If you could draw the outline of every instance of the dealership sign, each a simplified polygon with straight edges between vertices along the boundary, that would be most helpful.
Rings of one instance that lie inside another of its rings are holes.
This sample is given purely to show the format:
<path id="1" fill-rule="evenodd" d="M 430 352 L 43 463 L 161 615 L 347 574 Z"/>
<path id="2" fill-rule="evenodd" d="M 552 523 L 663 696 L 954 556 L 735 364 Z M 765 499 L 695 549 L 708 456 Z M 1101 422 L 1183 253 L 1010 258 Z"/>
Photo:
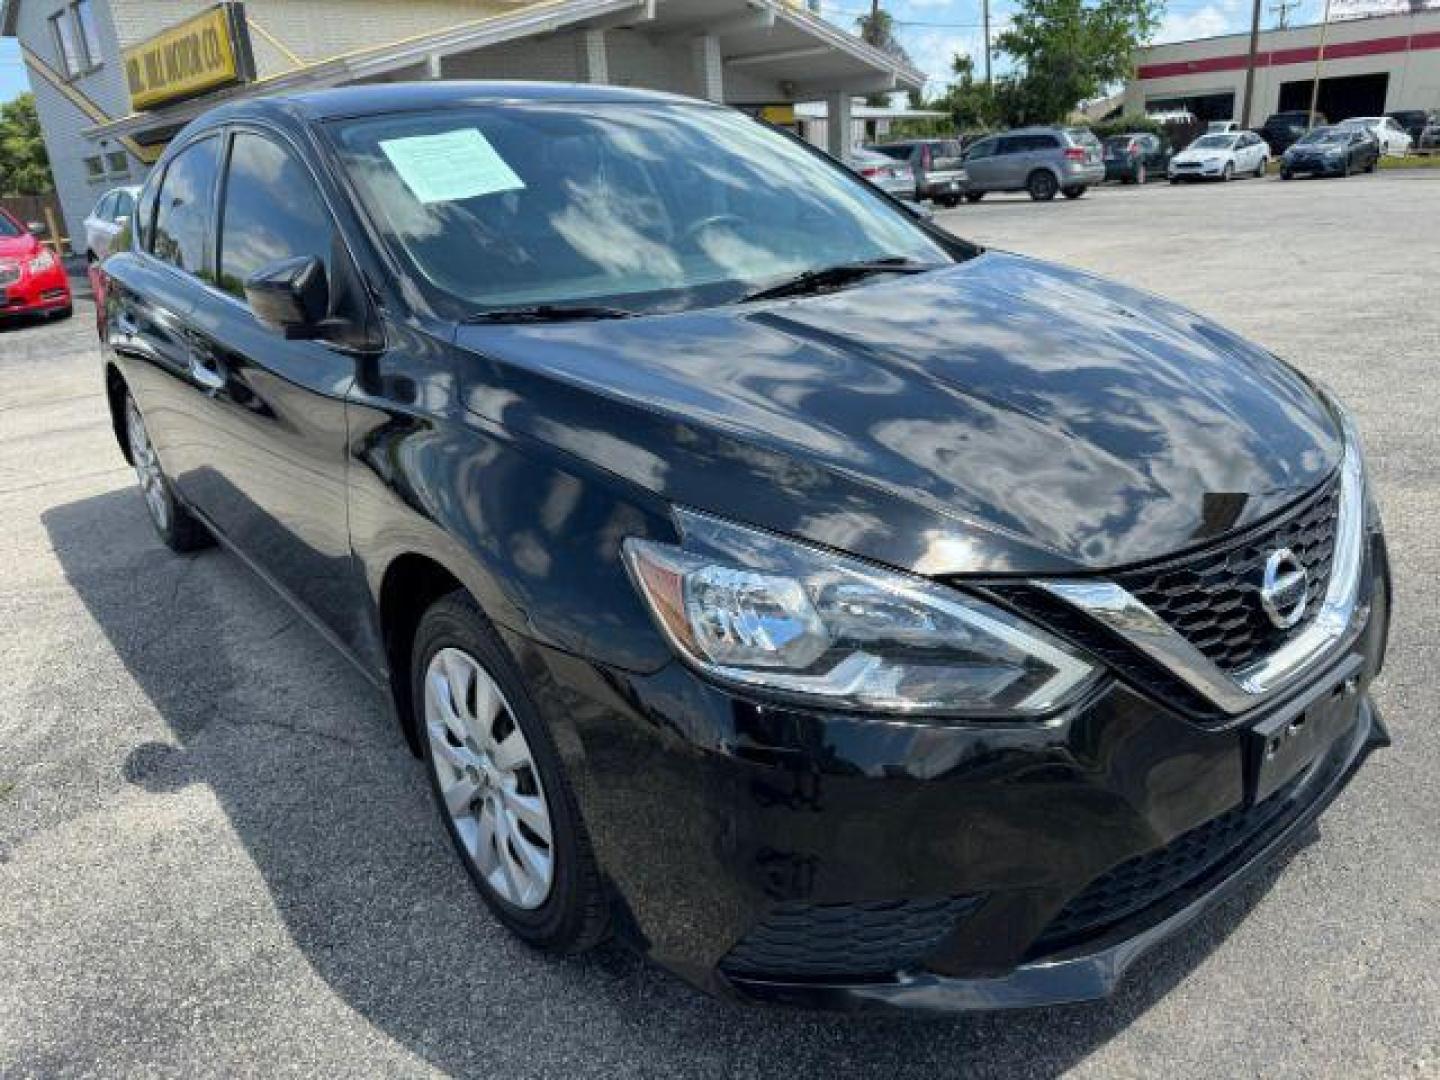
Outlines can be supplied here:
<path id="1" fill-rule="evenodd" d="M 255 72 L 243 2 L 222 2 L 124 51 L 123 58 L 133 109 L 145 110 L 254 79 Z"/>
<path id="2" fill-rule="evenodd" d="M 1440 10 L 1440 0 L 1333 0 L 1332 16 L 1339 20 L 1401 14 L 1417 14 L 1434 10 Z"/>

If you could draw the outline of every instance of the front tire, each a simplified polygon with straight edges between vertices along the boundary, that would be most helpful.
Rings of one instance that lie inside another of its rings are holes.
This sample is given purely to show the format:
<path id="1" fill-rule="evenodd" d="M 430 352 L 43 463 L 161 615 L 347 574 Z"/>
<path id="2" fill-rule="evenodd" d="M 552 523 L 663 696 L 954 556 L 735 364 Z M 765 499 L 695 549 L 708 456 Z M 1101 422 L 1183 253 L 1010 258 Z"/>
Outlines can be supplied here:
<path id="1" fill-rule="evenodd" d="M 1234 172 L 1233 163 L 1227 162 L 1224 167 L 1220 178 L 1221 182 L 1230 182 L 1233 178 Z"/>
<path id="2" fill-rule="evenodd" d="M 567 954 L 582 952 L 601 942 L 609 931 L 608 911 L 595 860 L 560 755 L 509 654 L 471 596 L 459 590 L 435 603 L 420 620 L 412 652 L 412 699 L 437 808 L 464 867 L 488 907 L 506 928 L 536 949 Z"/>
<path id="3" fill-rule="evenodd" d="M 1028 178 L 1026 187 L 1030 197 L 1034 201 L 1041 202 L 1053 200 L 1058 190 L 1058 184 L 1055 178 L 1050 172 L 1043 170 L 1037 170 Z"/>
<path id="4" fill-rule="evenodd" d="M 131 459 L 152 524 L 160 538 L 173 552 L 184 553 L 210 546 L 215 541 L 207 529 L 176 497 L 172 486 L 164 473 L 150 439 L 141 413 L 132 395 L 127 392 L 125 398 L 126 437 Z"/>
<path id="5" fill-rule="evenodd" d="M 1083 196 L 1087 189 L 1085 186 L 1072 186 L 1062 189 L 1062 193 L 1066 199 L 1074 200 Z"/>

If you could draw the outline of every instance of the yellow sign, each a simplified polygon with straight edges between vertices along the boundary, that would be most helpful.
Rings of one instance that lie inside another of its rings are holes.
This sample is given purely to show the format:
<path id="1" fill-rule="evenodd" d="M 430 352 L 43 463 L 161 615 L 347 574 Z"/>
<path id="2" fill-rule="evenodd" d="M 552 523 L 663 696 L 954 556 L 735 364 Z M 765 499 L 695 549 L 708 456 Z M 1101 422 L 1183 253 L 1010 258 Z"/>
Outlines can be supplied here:
<path id="1" fill-rule="evenodd" d="M 145 110 L 242 82 L 254 80 L 254 67 L 242 3 L 223 2 L 124 51 L 123 56 L 132 105 L 135 110 Z"/>
<path id="2" fill-rule="evenodd" d="M 796 123 L 796 118 L 794 106 L 790 104 L 765 106 L 761 109 L 760 118 L 773 125 L 782 126 L 792 125 Z"/>

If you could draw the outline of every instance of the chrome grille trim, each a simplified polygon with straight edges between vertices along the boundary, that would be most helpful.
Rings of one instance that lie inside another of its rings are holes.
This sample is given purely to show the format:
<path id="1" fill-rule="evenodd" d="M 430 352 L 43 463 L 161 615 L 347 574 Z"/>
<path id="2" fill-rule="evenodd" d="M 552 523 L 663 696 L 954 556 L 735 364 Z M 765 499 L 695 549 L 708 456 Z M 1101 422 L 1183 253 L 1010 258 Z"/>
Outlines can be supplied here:
<path id="1" fill-rule="evenodd" d="M 1269 655 L 1232 673 L 1227 673 L 1141 601 L 1117 583 L 1100 579 L 1036 579 L 1031 583 L 1070 604 L 1110 629 L 1229 714 L 1243 713 L 1261 702 L 1265 697 L 1287 685 L 1317 661 L 1330 654 L 1349 632 L 1357 610 L 1364 552 L 1365 476 L 1357 439 L 1347 423 L 1331 577 L 1319 612 L 1300 633 Z"/>

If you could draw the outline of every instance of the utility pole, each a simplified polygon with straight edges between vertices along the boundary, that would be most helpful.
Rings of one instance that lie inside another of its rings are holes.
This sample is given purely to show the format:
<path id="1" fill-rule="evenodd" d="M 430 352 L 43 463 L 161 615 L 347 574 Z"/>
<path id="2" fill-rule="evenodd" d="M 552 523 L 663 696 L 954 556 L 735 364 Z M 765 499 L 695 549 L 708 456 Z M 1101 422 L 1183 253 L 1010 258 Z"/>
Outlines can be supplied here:
<path id="1" fill-rule="evenodd" d="M 1307 132 L 1313 129 L 1315 121 L 1321 77 L 1321 71 L 1327 39 L 1329 18 L 1331 7 L 1331 0 L 1326 0 L 1322 22 L 1319 46 L 1317 52 L 1309 112 L 1307 119 Z"/>
<path id="2" fill-rule="evenodd" d="M 1257 59 L 1262 0 L 1254 0 L 1243 102 L 1240 123 L 1241 130 L 1250 129 L 1256 63 Z"/>
<path id="3" fill-rule="evenodd" d="M 983 6 L 983 19 L 985 75 L 985 81 L 988 89 L 992 84 L 991 63 L 990 9 L 989 0 L 982 0 Z"/>

